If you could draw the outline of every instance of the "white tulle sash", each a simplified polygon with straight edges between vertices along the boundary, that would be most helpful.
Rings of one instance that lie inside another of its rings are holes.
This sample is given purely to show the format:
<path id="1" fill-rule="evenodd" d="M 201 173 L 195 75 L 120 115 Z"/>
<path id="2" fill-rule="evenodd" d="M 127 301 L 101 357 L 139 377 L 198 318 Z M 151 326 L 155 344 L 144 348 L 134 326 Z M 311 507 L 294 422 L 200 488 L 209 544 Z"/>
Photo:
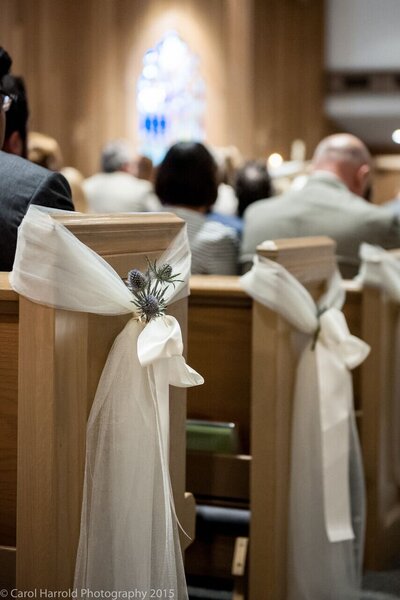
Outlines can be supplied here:
<path id="1" fill-rule="evenodd" d="M 121 279 L 108 263 L 82 243 L 63 226 L 51 218 L 51 211 L 31 206 L 20 227 L 15 262 L 9 281 L 17 292 L 37 302 L 58 308 L 108 315 L 133 313 L 133 317 L 117 337 L 110 352 L 98 385 L 87 425 L 86 460 L 79 546 L 77 555 L 74 586 L 78 589 L 147 593 L 147 597 L 163 589 L 168 598 L 187 599 L 187 593 L 170 483 L 168 464 L 169 434 L 169 385 L 187 387 L 203 383 L 202 377 L 187 365 L 182 355 L 183 345 L 179 323 L 171 316 L 158 317 L 146 325 L 136 319 L 131 294 Z M 190 266 L 190 252 L 184 227 L 170 246 L 159 259 L 159 264 L 169 263 L 182 281 L 169 286 L 166 296 L 167 304 L 187 295 Z"/>
<path id="2" fill-rule="evenodd" d="M 364 504 L 365 496 L 359 444 L 354 422 L 352 380 L 350 371 L 366 359 L 370 346 L 350 334 L 341 308 L 344 301 L 344 293 L 338 273 L 333 274 L 327 291 L 316 305 L 307 290 L 283 267 L 265 258 L 255 257 L 252 270 L 241 278 L 242 286 L 254 299 L 283 316 L 296 330 L 310 336 L 310 341 L 302 352 L 298 363 L 295 386 L 291 451 L 291 471 L 289 513 L 289 549 L 288 592 L 290 600 L 344 600 L 359 598 L 365 512 Z"/>
<path id="3" fill-rule="evenodd" d="M 400 256 L 392 254 L 382 248 L 363 243 L 360 248 L 361 267 L 360 272 L 357 278 L 361 283 L 382 289 L 387 292 L 388 296 L 395 302 L 400 303 Z"/>
<path id="4" fill-rule="evenodd" d="M 392 302 L 400 305 L 400 256 L 392 254 L 382 248 L 364 243 L 360 247 L 361 268 L 357 279 L 364 285 L 375 287 L 383 291 Z M 392 427 L 392 468 L 397 485 L 400 486 L 400 405 L 399 400 L 400 394 L 400 311 L 398 311 L 394 334 L 395 340 L 395 347 L 393 360 L 397 361 L 394 371 L 393 393 L 394 401 L 392 405 L 392 414 L 390 419 Z"/>

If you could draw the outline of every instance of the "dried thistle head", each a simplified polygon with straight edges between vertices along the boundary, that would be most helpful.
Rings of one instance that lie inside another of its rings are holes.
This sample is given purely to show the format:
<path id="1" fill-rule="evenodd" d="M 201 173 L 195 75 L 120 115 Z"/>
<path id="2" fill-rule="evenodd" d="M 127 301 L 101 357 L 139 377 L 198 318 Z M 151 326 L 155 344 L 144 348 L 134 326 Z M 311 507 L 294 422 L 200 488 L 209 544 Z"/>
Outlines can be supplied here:
<path id="1" fill-rule="evenodd" d="M 147 258 L 148 267 L 145 273 L 133 268 L 128 274 L 126 283 L 133 296 L 132 302 L 135 306 L 139 315 L 139 318 L 148 322 L 154 318 L 165 314 L 166 307 L 165 298 L 166 293 L 170 284 L 175 286 L 175 282 L 182 281 L 177 279 L 178 275 L 173 274 L 172 267 L 168 264 L 164 264 L 157 268 L 157 261 L 152 262 Z"/>
<path id="2" fill-rule="evenodd" d="M 173 274 L 172 267 L 168 263 L 164 264 L 159 267 L 158 268 L 156 259 L 153 263 L 148 259 L 148 272 L 150 276 L 156 280 L 161 283 L 169 283 L 175 285 L 176 282 L 183 282 L 183 280 L 177 279 L 180 274 Z"/>
<path id="3" fill-rule="evenodd" d="M 165 304 L 161 301 L 153 294 L 141 294 L 137 296 L 133 302 L 138 309 L 140 318 L 141 318 L 148 322 L 153 318 L 164 314 L 165 308 Z"/>
<path id="4" fill-rule="evenodd" d="M 129 271 L 127 278 L 127 282 L 128 286 L 133 292 L 143 290 L 146 285 L 148 281 L 147 276 L 137 269 L 133 269 Z"/>

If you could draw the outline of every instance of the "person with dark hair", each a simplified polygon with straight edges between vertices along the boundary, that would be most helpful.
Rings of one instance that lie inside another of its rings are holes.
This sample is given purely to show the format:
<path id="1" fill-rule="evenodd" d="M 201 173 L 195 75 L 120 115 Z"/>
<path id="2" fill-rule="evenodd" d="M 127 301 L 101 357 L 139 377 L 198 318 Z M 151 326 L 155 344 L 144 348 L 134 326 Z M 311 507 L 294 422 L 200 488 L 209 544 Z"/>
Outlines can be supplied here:
<path id="1" fill-rule="evenodd" d="M 33 164 L 19 156 L 0 151 L 0 271 L 11 271 L 15 253 L 18 227 L 31 204 L 39 205 L 67 210 L 74 210 L 68 184 L 60 174 L 54 173 Z M 2 88 L 3 79 L 9 73 L 12 62 L 6 51 L 0 47 L 0 146 L 2 148 L 6 130 L 6 113 L 10 108 L 14 98 L 9 95 L 8 90 Z"/>
<path id="2" fill-rule="evenodd" d="M 155 188 L 156 193 L 164 205 L 187 222 L 189 241 L 192 253 L 192 274 L 236 274 L 237 268 L 238 238 L 235 230 L 218 222 L 208 220 L 207 216 L 217 197 L 218 188 L 217 173 L 217 166 L 212 156 L 203 144 L 195 142 L 180 142 L 171 147 L 157 170 Z"/>
<path id="3" fill-rule="evenodd" d="M 5 135 L 3 146 L 3 151 L 27 158 L 27 124 L 29 116 L 28 104 L 24 80 L 20 77 L 7 74 L 2 79 L 1 86 L 3 91 L 12 98 L 12 102 L 7 113 Z"/>
<path id="4" fill-rule="evenodd" d="M 234 181 L 234 190 L 237 201 L 237 215 L 230 215 L 222 214 L 217 211 L 210 213 L 208 218 L 222 223 L 235 229 L 239 236 L 242 237 L 243 227 L 243 214 L 246 208 L 255 201 L 268 198 L 274 194 L 272 183 L 265 163 L 260 161 L 248 161 L 244 166 L 237 171 Z"/>
<path id="5" fill-rule="evenodd" d="M 274 191 L 271 179 L 265 162 L 257 161 L 248 161 L 242 168 L 238 170 L 235 181 L 234 187 L 236 195 L 238 199 L 238 217 L 242 217 L 247 207 L 255 201 L 268 198 L 274 195 Z"/>

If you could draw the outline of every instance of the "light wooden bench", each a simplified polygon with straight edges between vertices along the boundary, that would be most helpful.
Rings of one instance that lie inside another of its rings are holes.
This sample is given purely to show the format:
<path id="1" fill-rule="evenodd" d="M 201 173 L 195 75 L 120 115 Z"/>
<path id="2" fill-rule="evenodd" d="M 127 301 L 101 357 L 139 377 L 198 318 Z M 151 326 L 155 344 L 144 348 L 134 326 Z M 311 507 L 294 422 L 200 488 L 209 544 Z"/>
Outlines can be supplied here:
<path id="1" fill-rule="evenodd" d="M 367 490 L 367 524 L 365 558 L 366 567 L 372 569 L 382 569 L 397 565 L 400 551 L 400 482 L 394 471 L 395 462 L 400 460 L 400 432 L 399 411 L 395 408 L 400 403 L 399 390 L 395 389 L 396 373 L 400 373 L 400 359 L 396 337 L 400 335 L 397 325 L 399 317 L 399 305 L 392 302 L 384 291 L 371 287 L 365 286 L 361 295 L 361 323 L 362 337 L 371 347 L 371 352 L 361 368 L 361 405 L 362 415 L 360 431 Z"/>
<path id="2" fill-rule="evenodd" d="M 288 502 L 289 486 L 292 412 L 296 366 L 299 357 L 293 342 L 299 335 L 289 323 L 278 314 L 254 301 L 253 307 L 252 353 L 251 439 L 252 464 L 250 489 L 251 507 L 249 583 L 249 596 L 250 600 L 285 599 L 286 593 Z M 327 238 L 302 238 L 287 240 L 276 240 L 274 250 L 258 249 L 258 253 L 281 264 L 304 285 L 316 300 L 322 293 L 335 267 L 335 243 Z"/>
<path id="3" fill-rule="evenodd" d="M 250 413 L 251 340 L 252 300 L 241 290 L 237 277 L 225 276 L 192 276 L 191 281 L 191 294 L 189 299 L 188 329 L 192 347 L 188 350 L 190 360 L 207 376 L 201 390 L 193 388 L 188 391 L 188 418 L 234 423 L 238 429 L 240 454 L 235 456 L 219 454 L 210 455 L 205 452 L 189 452 L 187 475 L 189 489 L 205 501 L 211 503 L 217 499 L 239 506 L 248 503 L 249 495 Z M 211 458 L 213 467 L 209 469 Z"/>
<path id="4" fill-rule="evenodd" d="M 3 586 L 27 590 L 45 588 L 57 590 L 68 589 L 72 584 L 80 521 L 85 445 L 86 422 L 102 368 L 115 337 L 129 319 L 130 315 L 110 317 L 52 309 L 29 301 L 10 291 L 6 275 L 2 273 L 0 281 L 0 343 L 0 383 L 0 428 L 1 434 L 0 465 L 0 511 L 0 581 Z M 131 268 L 146 268 L 146 257 L 153 259 L 162 254 L 184 223 L 174 215 L 72 215 L 60 219 L 80 240 L 106 259 L 123 278 Z M 185 493 L 185 449 L 186 393 L 185 389 L 171 388 L 171 418 L 170 469 L 177 514 L 185 530 L 194 537 L 194 501 L 192 495 Z M 187 299 L 171 304 L 168 311 L 177 317 L 186 337 Z M 17 423 L 18 427 L 18 466 L 17 461 Z M 16 505 L 16 483 L 18 492 Z M 17 370 L 19 374 L 17 391 Z"/>
<path id="5" fill-rule="evenodd" d="M 250 401 L 252 300 L 241 290 L 237 277 L 223 276 L 192 276 L 189 300 L 188 329 L 191 348 L 188 347 L 188 360 L 197 365 L 196 370 L 205 374 L 205 382 L 202 390 L 193 388 L 188 390 L 188 418 L 235 423 L 239 437 L 239 454 L 218 454 L 205 452 L 187 451 L 187 489 L 194 493 L 197 503 L 221 507 L 249 509 L 250 451 Z M 227 532 L 214 530 L 212 536 L 199 530 L 196 534 L 196 542 L 187 550 L 186 565 L 188 575 L 226 578 L 231 577 L 235 538 Z"/>
<path id="6" fill-rule="evenodd" d="M 265 586 L 266 565 L 276 565 L 275 579 L 284 577 L 283 571 L 279 572 L 285 535 L 286 512 L 273 516 L 273 508 L 281 505 L 285 487 L 283 480 L 287 474 L 290 431 L 288 400 L 282 402 L 281 396 L 289 382 L 282 381 L 282 389 L 272 402 L 271 395 L 278 376 L 287 379 L 277 358 L 279 336 L 288 335 L 282 319 L 277 322 L 278 331 L 266 331 L 261 316 L 267 310 L 253 304 L 240 287 L 236 277 L 193 276 L 191 280 L 191 295 L 189 301 L 189 352 L 191 364 L 201 370 L 207 382 L 203 388 L 194 388 L 188 392 L 188 416 L 195 418 L 235 421 L 243 433 L 242 446 L 245 456 L 214 455 L 188 452 L 187 476 L 191 488 L 200 502 L 228 506 L 245 506 L 249 501 L 250 450 L 247 441 L 251 435 L 259 456 L 273 457 L 269 478 L 264 463 L 255 466 L 252 493 L 260 496 L 260 508 L 269 502 L 267 511 L 260 512 L 260 520 L 269 511 L 269 524 L 262 523 L 252 527 L 263 551 L 252 550 L 251 556 L 258 555 L 259 572 Z M 362 445 L 367 487 L 368 511 L 365 563 L 367 569 L 388 568 L 400 549 L 400 493 L 391 468 L 392 425 L 388 416 L 393 407 L 394 337 L 397 308 L 380 292 L 362 287 L 352 281 L 345 281 L 346 301 L 343 309 L 351 332 L 368 342 L 372 348 L 371 354 L 365 363 L 353 372 L 356 414 Z M 316 252 L 315 260 L 291 246 L 286 250 L 283 241 L 269 257 L 279 261 L 304 280 L 310 270 L 315 276 L 307 284 L 317 296 L 328 274 L 323 272 L 333 260 Z M 251 368 L 250 359 L 252 342 L 254 358 L 257 382 L 253 387 L 256 407 L 251 409 Z M 271 337 L 270 355 L 266 356 L 265 342 L 267 335 Z M 276 534 L 276 545 L 266 549 L 266 540 L 273 540 Z M 256 399 L 264 385 L 265 393 L 262 400 Z M 276 491 L 276 496 L 271 497 L 271 480 Z M 291 355 L 282 350 L 285 361 Z M 251 427 L 249 417 L 251 411 L 253 416 Z M 268 559 L 261 553 L 269 551 Z M 211 551 L 209 564 L 213 567 Z"/>
<path id="7" fill-rule="evenodd" d="M 8 274 L 0 272 L 0 587 L 10 589 L 15 588 L 15 557 L 16 535 L 16 501 L 17 479 L 17 407 L 18 385 L 18 335 L 19 301 L 18 295 L 11 288 L 8 281 Z"/>

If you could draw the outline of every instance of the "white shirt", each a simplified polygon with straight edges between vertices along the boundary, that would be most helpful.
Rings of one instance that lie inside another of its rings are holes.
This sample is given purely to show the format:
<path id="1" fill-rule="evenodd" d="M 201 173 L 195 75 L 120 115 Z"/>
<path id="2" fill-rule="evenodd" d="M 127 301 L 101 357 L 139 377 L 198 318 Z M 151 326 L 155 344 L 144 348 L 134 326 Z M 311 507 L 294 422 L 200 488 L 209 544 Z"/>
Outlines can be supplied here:
<path id="1" fill-rule="evenodd" d="M 218 195 L 216 200 L 212 208 L 212 212 L 214 212 L 229 216 L 233 216 L 237 214 L 238 204 L 238 200 L 235 193 L 233 187 L 227 184 L 221 183 L 218 187 Z"/>
<path id="2" fill-rule="evenodd" d="M 128 212 L 158 211 L 162 210 L 161 205 L 157 197 L 154 193 L 152 184 L 147 181 L 139 179 L 128 173 L 120 171 L 110 173 L 98 173 L 87 179 L 83 183 L 84 191 L 87 199 L 90 212 L 101 213 Z"/>

